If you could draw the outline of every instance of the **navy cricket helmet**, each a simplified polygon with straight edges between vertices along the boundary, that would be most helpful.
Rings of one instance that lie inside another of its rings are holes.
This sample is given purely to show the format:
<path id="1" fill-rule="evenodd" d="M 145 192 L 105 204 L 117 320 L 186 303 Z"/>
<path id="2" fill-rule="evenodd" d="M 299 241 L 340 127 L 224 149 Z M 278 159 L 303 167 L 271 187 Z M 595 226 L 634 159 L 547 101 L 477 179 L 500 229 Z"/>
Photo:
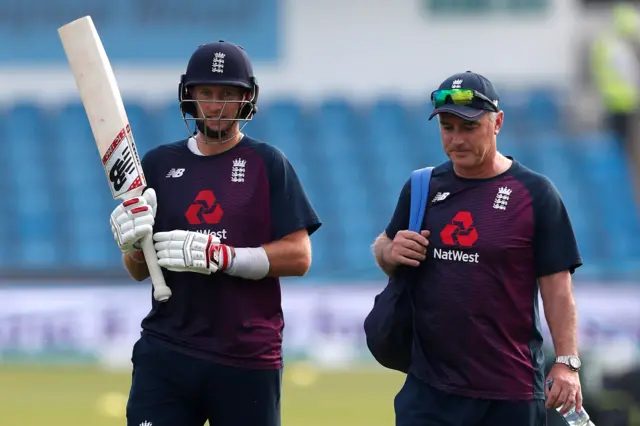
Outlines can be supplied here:
<path id="1" fill-rule="evenodd" d="M 222 121 L 245 121 L 244 125 L 256 115 L 259 89 L 250 59 L 244 48 L 236 44 L 220 40 L 220 41 L 200 45 L 192 55 L 188 63 L 186 71 L 181 77 L 179 85 L 179 95 L 180 109 L 184 120 L 188 120 L 184 114 L 190 115 L 201 132 L 205 132 L 204 120 L 198 117 L 198 102 L 218 102 L 224 104 L 223 110 L 229 103 L 237 103 L 241 104 L 236 118 L 216 119 Z M 219 100 L 197 101 L 193 98 L 191 90 L 193 86 L 206 85 L 229 86 L 245 89 L 249 95 L 248 98 L 235 101 Z M 218 133 L 209 131 L 207 133 Z"/>

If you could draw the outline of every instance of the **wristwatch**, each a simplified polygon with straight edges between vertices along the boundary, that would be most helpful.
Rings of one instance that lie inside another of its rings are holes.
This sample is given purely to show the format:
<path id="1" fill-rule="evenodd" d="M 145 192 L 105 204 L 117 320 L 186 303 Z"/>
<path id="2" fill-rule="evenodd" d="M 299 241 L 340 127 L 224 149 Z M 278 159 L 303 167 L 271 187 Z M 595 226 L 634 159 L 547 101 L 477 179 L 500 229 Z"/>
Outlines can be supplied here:
<path id="1" fill-rule="evenodd" d="M 565 364 L 566 365 L 573 371 L 579 371 L 581 366 L 581 361 L 579 357 L 574 355 L 571 355 L 567 356 L 559 356 L 555 358 L 555 363 Z"/>

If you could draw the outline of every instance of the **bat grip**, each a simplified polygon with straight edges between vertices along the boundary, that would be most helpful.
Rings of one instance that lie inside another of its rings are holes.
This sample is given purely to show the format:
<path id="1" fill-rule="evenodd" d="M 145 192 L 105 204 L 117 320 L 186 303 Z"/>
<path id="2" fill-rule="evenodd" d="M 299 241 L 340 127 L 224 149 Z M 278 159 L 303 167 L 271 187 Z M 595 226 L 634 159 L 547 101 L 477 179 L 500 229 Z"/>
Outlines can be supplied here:
<path id="1" fill-rule="evenodd" d="M 150 235 L 142 239 L 142 247 L 147 266 L 150 274 L 154 291 L 153 294 L 155 300 L 161 302 L 166 302 L 171 297 L 172 293 L 170 289 L 166 284 L 161 268 L 158 264 L 157 254 L 155 250 L 153 240 L 151 235 Z"/>

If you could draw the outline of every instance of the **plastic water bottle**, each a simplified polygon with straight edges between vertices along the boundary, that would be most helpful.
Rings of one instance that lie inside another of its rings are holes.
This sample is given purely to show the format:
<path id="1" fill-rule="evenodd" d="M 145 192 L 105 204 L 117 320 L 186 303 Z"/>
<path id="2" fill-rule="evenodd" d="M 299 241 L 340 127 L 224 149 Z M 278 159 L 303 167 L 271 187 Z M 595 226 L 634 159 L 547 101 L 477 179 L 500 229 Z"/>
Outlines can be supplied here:
<path id="1" fill-rule="evenodd" d="M 584 407 L 579 411 L 581 412 L 576 412 L 574 404 L 567 413 L 562 416 L 564 420 L 568 426 L 595 426 L 590 420 L 590 418 Z M 553 381 L 550 379 L 547 383 L 548 388 L 551 389 Z M 558 413 L 561 410 L 562 406 L 557 408 Z"/>

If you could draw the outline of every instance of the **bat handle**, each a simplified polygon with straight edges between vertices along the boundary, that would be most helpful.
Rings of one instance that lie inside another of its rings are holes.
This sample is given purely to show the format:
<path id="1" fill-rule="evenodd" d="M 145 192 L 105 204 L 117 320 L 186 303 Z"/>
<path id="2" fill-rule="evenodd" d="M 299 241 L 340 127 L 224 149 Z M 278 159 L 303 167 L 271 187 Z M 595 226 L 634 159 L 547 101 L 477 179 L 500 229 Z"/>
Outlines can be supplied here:
<path id="1" fill-rule="evenodd" d="M 157 254 L 155 250 L 152 237 L 149 235 L 142 240 L 142 247 L 147 266 L 150 274 L 154 291 L 153 294 L 155 300 L 161 302 L 166 302 L 171 297 L 172 293 L 171 289 L 166 284 L 161 268 L 158 264 Z"/>

